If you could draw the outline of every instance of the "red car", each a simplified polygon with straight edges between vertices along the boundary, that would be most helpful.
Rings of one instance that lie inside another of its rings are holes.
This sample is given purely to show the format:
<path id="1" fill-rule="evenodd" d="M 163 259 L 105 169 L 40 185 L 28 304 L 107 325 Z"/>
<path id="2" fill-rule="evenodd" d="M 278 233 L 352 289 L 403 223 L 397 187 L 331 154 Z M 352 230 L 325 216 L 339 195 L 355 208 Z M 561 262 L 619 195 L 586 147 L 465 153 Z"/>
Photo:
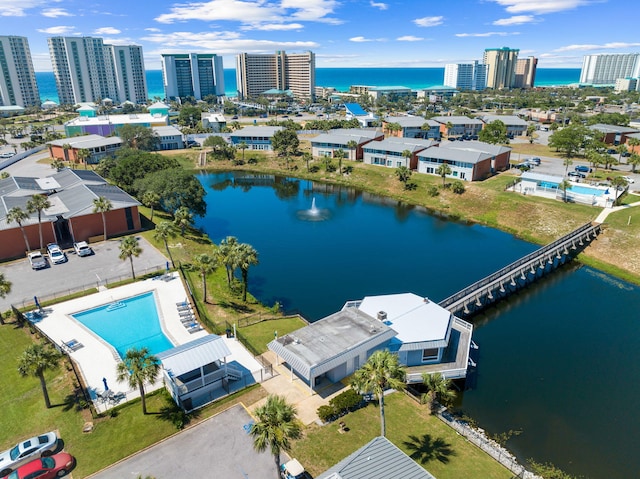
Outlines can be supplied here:
<path id="1" fill-rule="evenodd" d="M 65 452 L 61 452 L 51 456 L 38 458 L 18 468 L 3 479 L 51 479 L 57 477 L 61 477 L 65 475 L 72 469 L 75 460 L 71 455 Z"/>

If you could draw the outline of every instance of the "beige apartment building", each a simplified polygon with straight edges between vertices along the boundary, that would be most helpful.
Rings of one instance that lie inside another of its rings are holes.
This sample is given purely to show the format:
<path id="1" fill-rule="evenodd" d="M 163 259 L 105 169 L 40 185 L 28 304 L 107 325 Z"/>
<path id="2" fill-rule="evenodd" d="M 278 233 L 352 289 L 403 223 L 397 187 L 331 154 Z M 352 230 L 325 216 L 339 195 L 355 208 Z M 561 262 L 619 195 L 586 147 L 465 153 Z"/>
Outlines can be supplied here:
<path id="1" fill-rule="evenodd" d="M 519 49 L 511 49 L 507 47 L 502 48 L 486 49 L 483 58 L 483 64 L 487 65 L 487 70 L 486 87 L 490 89 L 508 89 L 514 87 L 515 83 L 515 75 L 516 65 Z"/>

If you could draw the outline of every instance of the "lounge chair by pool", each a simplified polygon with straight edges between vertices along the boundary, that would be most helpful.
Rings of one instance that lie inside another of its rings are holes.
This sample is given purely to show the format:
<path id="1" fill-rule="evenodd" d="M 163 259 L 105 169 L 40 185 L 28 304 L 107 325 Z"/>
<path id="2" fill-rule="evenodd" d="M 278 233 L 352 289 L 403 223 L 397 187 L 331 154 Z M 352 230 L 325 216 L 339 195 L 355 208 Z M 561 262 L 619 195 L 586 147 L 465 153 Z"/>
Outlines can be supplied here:
<path id="1" fill-rule="evenodd" d="M 83 347 L 84 345 L 75 339 L 71 339 L 71 340 L 63 342 L 63 346 L 70 352 L 76 351 L 77 350 Z"/>

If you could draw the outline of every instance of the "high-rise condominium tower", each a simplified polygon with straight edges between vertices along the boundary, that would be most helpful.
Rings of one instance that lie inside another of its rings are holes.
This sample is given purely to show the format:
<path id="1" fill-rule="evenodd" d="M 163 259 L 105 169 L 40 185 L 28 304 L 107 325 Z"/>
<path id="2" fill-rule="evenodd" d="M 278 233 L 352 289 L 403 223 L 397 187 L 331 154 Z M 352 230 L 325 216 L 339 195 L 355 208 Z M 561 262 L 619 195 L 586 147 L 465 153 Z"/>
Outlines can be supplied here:
<path id="1" fill-rule="evenodd" d="M 517 58 L 519 50 L 505 47 L 494 49 L 486 49 L 483 58 L 483 63 L 488 66 L 487 77 L 487 88 L 498 89 L 508 89 L 514 87 L 515 83 L 515 70 Z"/>
<path id="2" fill-rule="evenodd" d="M 60 104 L 75 104 L 83 102 L 91 102 L 108 98 L 118 103 L 129 101 L 139 104 L 146 103 L 148 97 L 142 50 L 140 46 L 104 45 L 102 38 L 88 37 L 53 37 L 48 39 L 50 53 Z"/>
<path id="3" fill-rule="evenodd" d="M 487 69 L 486 65 L 480 64 L 477 60 L 472 63 L 464 64 L 445 64 L 444 85 L 461 90 L 484 90 L 486 87 L 486 77 Z"/>
<path id="4" fill-rule="evenodd" d="M 615 84 L 616 80 L 622 78 L 636 78 L 640 76 L 640 53 L 630 53 L 628 54 L 597 54 L 584 56 L 580 79 L 580 83 L 597 85 L 610 84 Z"/>
<path id="5" fill-rule="evenodd" d="M 28 107 L 41 105 L 40 99 L 31 56 L 28 41 L 25 37 L 17 36 L 0 36 L 0 105 L 5 106 L 17 106 Z"/>
<path id="6" fill-rule="evenodd" d="M 224 74 L 222 57 L 215 54 L 201 54 L 192 53 L 188 54 L 162 54 L 162 66 L 165 95 L 167 100 L 191 96 L 200 101 L 209 95 L 224 96 Z"/>
<path id="7" fill-rule="evenodd" d="M 242 53 L 237 56 L 236 70 L 238 94 L 239 98 L 254 98 L 269 90 L 290 90 L 297 99 L 313 99 L 315 91 L 315 55 L 311 52 L 288 54 L 283 51 L 278 51 L 274 54 L 256 54 Z"/>
<path id="8" fill-rule="evenodd" d="M 534 87 L 537 64 L 537 58 L 533 57 L 522 58 L 517 60 L 515 68 L 515 82 L 513 86 L 516 88 L 528 89 Z"/>

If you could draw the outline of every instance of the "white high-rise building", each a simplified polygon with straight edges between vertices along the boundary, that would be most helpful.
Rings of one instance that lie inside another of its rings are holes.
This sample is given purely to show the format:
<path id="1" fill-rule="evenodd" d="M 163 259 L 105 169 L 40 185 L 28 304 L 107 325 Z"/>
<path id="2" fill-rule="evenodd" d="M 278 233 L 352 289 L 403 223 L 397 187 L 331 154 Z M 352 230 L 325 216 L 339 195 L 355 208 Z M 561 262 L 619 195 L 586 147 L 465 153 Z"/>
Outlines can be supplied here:
<path id="1" fill-rule="evenodd" d="M 488 66 L 487 75 L 487 88 L 498 89 L 507 89 L 515 87 L 515 70 L 519 49 L 502 48 L 486 49 L 483 56 L 483 63 Z"/>
<path id="2" fill-rule="evenodd" d="M 580 84 L 601 85 L 614 85 L 617 79 L 622 78 L 635 78 L 640 76 L 640 53 L 630 53 L 626 54 L 597 54 L 584 56 L 580 79 Z"/>
<path id="3" fill-rule="evenodd" d="M 142 50 L 140 46 L 131 45 L 127 46 L 105 45 L 102 38 L 90 37 L 50 37 L 48 41 L 50 53 L 60 104 L 74 104 L 99 100 L 110 99 L 117 103 L 128 101 L 135 103 L 146 103 L 148 97 Z"/>
<path id="4" fill-rule="evenodd" d="M 464 64 L 445 64 L 444 85 L 461 90 L 484 90 L 486 87 L 486 79 L 487 69 L 486 65 L 480 64 L 477 60 L 472 63 Z"/>
<path id="5" fill-rule="evenodd" d="M 19 106 L 26 107 L 39 106 L 41 102 L 27 38 L 19 36 L 0 36 L 0 106 Z"/>
<path id="6" fill-rule="evenodd" d="M 197 100 L 201 100 L 210 95 L 221 97 L 225 95 L 223 61 L 222 57 L 215 54 L 189 53 L 191 54 L 162 54 L 162 67 L 165 96 L 168 101 L 178 98 L 193 97 Z"/>
<path id="7" fill-rule="evenodd" d="M 238 94 L 239 98 L 254 98 L 270 90 L 290 90 L 295 98 L 302 99 L 313 99 L 315 92 L 315 54 L 311 52 L 288 54 L 283 51 L 278 51 L 274 54 L 256 54 L 242 53 L 237 55 L 236 70 Z"/>

